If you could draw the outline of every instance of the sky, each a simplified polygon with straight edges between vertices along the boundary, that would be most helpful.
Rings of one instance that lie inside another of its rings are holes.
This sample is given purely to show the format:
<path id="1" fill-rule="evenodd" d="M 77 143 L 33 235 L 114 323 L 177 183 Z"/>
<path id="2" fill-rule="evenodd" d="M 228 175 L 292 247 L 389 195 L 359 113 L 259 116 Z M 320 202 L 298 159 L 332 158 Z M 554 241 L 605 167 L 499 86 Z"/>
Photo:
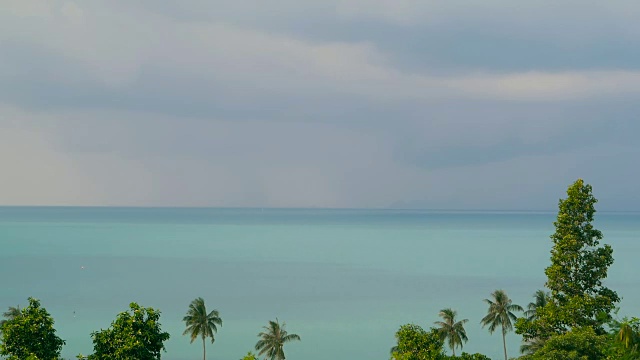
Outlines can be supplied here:
<path id="1" fill-rule="evenodd" d="M 593 186 L 601 210 L 640 210 L 639 172 L 640 142 L 640 4 L 636 1 L 517 1 L 343 0 L 141 1 L 3 0 L 0 17 L 0 205 L 294 207 L 554 210 L 568 185 L 580 177 Z"/>

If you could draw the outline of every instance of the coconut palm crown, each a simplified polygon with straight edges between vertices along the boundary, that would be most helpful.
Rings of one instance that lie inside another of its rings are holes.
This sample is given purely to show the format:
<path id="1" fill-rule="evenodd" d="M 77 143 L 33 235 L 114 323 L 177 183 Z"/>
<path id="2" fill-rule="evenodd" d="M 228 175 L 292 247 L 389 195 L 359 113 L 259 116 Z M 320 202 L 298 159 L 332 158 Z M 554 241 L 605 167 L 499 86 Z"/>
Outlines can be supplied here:
<path id="1" fill-rule="evenodd" d="M 270 321 L 267 326 L 263 327 L 264 331 L 260 332 L 257 336 L 261 339 L 255 344 L 255 350 L 258 351 L 258 355 L 265 355 L 267 360 L 285 360 L 285 356 L 283 347 L 285 343 L 290 342 L 295 340 L 300 341 L 300 337 L 296 334 L 289 334 L 285 329 L 286 324 L 283 322 L 281 325 L 276 317 L 276 321 Z"/>
<path id="2" fill-rule="evenodd" d="M 534 301 L 529 303 L 526 310 L 523 315 L 525 316 L 528 321 L 533 321 L 539 317 L 538 311 L 544 307 L 550 300 L 550 293 L 542 290 L 537 290 L 534 296 Z"/>
<path id="3" fill-rule="evenodd" d="M 436 321 L 435 324 L 438 325 L 438 333 L 443 341 L 446 341 L 451 349 L 454 357 L 455 357 L 455 347 L 459 346 L 462 350 L 463 343 L 468 341 L 464 324 L 468 322 L 468 319 L 464 319 L 456 322 L 457 312 L 450 308 L 440 310 L 439 315 L 444 321 Z"/>
<path id="4" fill-rule="evenodd" d="M 203 345 L 203 359 L 206 359 L 206 351 L 205 340 L 208 336 L 211 340 L 212 345 L 215 340 L 214 334 L 217 333 L 217 326 L 222 326 L 222 319 L 220 318 L 218 310 L 213 310 L 207 314 L 207 312 L 204 300 L 200 297 L 195 299 L 190 303 L 188 311 L 186 315 L 183 319 L 186 325 L 186 328 L 182 335 L 190 335 L 191 344 L 199 337 L 201 337 Z"/>
<path id="5" fill-rule="evenodd" d="M 507 360 L 506 338 L 506 333 L 513 330 L 513 323 L 517 318 L 513 311 L 523 311 L 522 307 L 513 303 L 504 290 L 496 290 L 491 294 L 492 300 L 488 299 L 483 300 L 489 305 L 487 315 L 480 321 L 483 327 L 488 326 L 489 333 L 493 333 L 498 327 L 501 327 L 505 360 Z"/>

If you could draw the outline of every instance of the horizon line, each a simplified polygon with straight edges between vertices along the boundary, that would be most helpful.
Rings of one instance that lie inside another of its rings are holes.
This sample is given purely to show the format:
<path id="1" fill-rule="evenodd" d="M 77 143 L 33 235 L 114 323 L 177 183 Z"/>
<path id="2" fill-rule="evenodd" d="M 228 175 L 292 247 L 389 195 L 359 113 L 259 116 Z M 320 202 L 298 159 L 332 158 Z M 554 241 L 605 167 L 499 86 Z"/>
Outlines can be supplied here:
<path id="1" fill-rule="evenodd" d="M 261 209 L 278 210 L 368 210 L 391 211 L 419 211 L 442 212 L 524 212 L 553 213 L 557 212 L 557 209 L 495 209 L 487 208 L 483 209 L 479 208 L 459 209 L 461 208 L 425 208 L 377 207 L 275 207 L 271 206 L 267 207 L 253 206 L 189 206 L 171 205 L 167 206 L 137 205 L 0 205 L 0 208 L 82 208 L 105 209 L 111 208 L 116 209 L 118 208 L 123 209 L 214 209 L 257 210 Z M 640 210 L 597 210 L 597 212 L 636 213 Z"/>

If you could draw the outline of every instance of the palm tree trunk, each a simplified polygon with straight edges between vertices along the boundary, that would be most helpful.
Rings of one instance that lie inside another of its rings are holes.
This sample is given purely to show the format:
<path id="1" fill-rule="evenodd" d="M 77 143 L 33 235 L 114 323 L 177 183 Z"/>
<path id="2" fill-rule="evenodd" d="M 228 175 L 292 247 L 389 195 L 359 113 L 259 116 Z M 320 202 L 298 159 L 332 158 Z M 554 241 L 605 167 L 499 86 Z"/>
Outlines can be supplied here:
<path id="1" fill-rule="evenodd" d="M 457 356 L 455 354 L 455 346 L 453 347 L 452 348 L 453 357 Z"/>
<path id="2" fill-rule="evenodd" d="M 505 337 L 504 325 L 503 327 L 502 335 L 503 339 L 503 344 L 505 360 L 508 360 L 507 357 L 506 340 Z"/>
<path id="3" fill-rule="evenodd" d="M 206 338 L 202 337 L 203 347 L 203 360 L 206 360 L 206 350 L 205 339 Z"/>

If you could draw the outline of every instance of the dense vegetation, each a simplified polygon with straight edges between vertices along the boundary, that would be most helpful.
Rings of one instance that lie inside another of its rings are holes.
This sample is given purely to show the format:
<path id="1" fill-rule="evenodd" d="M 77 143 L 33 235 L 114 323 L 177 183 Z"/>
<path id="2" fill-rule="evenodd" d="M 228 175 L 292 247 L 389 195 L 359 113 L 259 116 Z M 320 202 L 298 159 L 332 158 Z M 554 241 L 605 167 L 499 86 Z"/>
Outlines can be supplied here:
<path id="1" fill-rule="evenodd" d="M 613 250 L 610 245 L 599 246 L 604 235 L 593 226 L 596 200 L 592 193 L 592 187 L 579 179 L 567 189 L 567 199 L 560 199 L 557 219 L 554 223 L 556 230 L 552 235 L 551 264 L 545 269 L 547 290 L 537 290 L 534 295 L 534 301 L 528 304 L 526 311 L 511 301 L 503 290 L 496 290 L 486 302 L 489 306 L 488 312 L 481 322 L 489 331 L 500 330 L 503 338 L 504 358 L 508 358 L 504 336 L 515 327 L 516 333 L 522 335 L 521 360 L 553 360 L 640 359 L 640 319 L 634 317 L 619 319 L 613 317 L 617 312 L 616 304 L 620 301 L 617 293 L 603 285 L 609 268 L 613 263 Z M 456 324 L 450 320 L 436 323 L 441 326 L 426 331 L 414 324 L 403 325 L 396 334 L 397 344 L 392 350 L 392 360 L 483 359 L 483 355 L 478 354 L 455 357 L 454 349 L 468 340 L 462 322 Z M 444 354 L 445 339 L 454 356 L 448 357 Z M 448 316 L 457 314 L 453 310 Z"/>
<path id="2" fill-rule="evenodd" d="M 498 330 L 502 336 L 504 358 L 508 359 L 505 335 L 515 327 L 515 332 L 522 336 L 521 360 L 577 360 L 616 359 L 627 360 L 640 359 L 640 318 L 617 318 L 619 295 L 602 284 L 613 261 L 613 249 L 608 245 L 600 246 L 603 234 L 593 227 L 596 199 L 592 194 L 592 187 L 579 179 L 567 189 L 567 199 L 561 199 L 552 241 L 551 264 L 545 269 L 547 290 L 536 290 L 533 301 L 524 309 L 512 301 L 504 290 L 495 290 L 485 302 L 488 306 L 487 312 L 480 324 L 492 333 Z M 120 313 L 108 329 L 91 333 L 95 352 L 87 357 L 78 354 L 79 359 L 99 360 L 104 359 L 160 359 L 170 335 L 161 329 L 160 312 L 152 308 L 144 308 L 132 302 L 128 311 Z M 12 360 L 59 359 L 61 350 L 65 342 L 56 335 L 53 319 L 37 299 L 29 298 L 29 304 L 26 308 L 9 307 L 0 323 L 0 354 Z M 467 319 L 459 320 L 457 311 L 447 307 L 439 312 L 440 321 L 428 330 L 414 324 L 402 325 L 395 335 L 397 343 L 391 350 L 391 360 L 489 360 L 486 355 L 462 353 L 456 356 L 456 348 L 462 348 L 469 341 L 465 327 Z M 217 309 L 208 312 L 202 298 L 197 298 L 190 303 L 184 319 L 186 328 L 183 335 L 189 335 L 192 344 L 198 338 L 202 339 L 203 357 L 206 360 L 206 338 L 214 344 L 216 332 L 223 322 Z M 299 341 L 301 336 L 287 333 L 285 324 L 276 320 L 268 323 L 258 335 L 259 339 L 255 346 L 256 354 L 249 352 L 240 360 L 256 360 L 261 356 L 268 360 L 285 360 L 284 345 L 292 341 Z M 451 350 L 452 356 L 446 355 L 445 346 Z"/>
<path id="3" fill-rule="evenodd" d="M 164 342 L 169 339 L 170 334 L 162 331 L 160 321 L 160 311 L 152 308 L 145 308 L 135 303 L 130 303 L 129 310 L 119 314 L 108 329 L 97 331 L 91 334 L 94 348 L 93 354 L 86 356 L 80 354 L 75 357 L 82 360 L 152 360 L 161 359 L 161 355 L 165 351 Z M 6 356 L 8 360 L 59 360 L 62 346 L 66 343 L 56 335 L 53 318 L 40 304 L 38 300 L 29 297 L 29 306 L 23 309 L 11 307 L 3 315 L 4 319 L 0 323 L 0 355 Z M 192 343 L 198 338 L 202 338 L 204 359 L 206 359 L 205 339 L 210 338 L 212 345 L 215 340 L 214 336 L 217 331 L 217 326 L 223 325 L 218 310 L 207 311 L 203 298 L 196 298 L 190 304 L 183 320 L 186 327 L 183 335 L 189 335 Z M 281 323 L 277 320 L 270 321 L 258 335 L 259 339 L 255 346 L 260 355 L 265 355 L 264 359 L 273 360 L 285 360 L 284 344 L 301 338 L 296 334 L 288 334 L 285 323 Z M 249 352 L 240 360 L 259 360 L 255 354 Z"/>
<path id="4" fill-rule="evenodd" d="M 11 308 L 5 314 L 6 320 L 1 324 L 2 338 L 0 345 L 0 354 L 7 357 L 11 360 L 36 359 L 54 359 L 58 358 L 65 341 L 58 337 L 53 326 L 54 320 L 46 310 L 42 307 L 37 299 L 29 298 L 29 305 L 25 308 L 21 309 L 17 308 Z"/>
<path id="5" fill-rule="evenodd" d="M 130 303 L 130 311 L 120 313 L 109 329 L 99 331 L 91 334 L 94 346 L 94 353 L 87 358 L 91 360 L 121 360 L 132 359 L 147 360 L 160 359 L 162 351 L 165 351 L 164 342 L 169 339 L 170 335 L 162 330 L 159 322 L 160 312 L 152 308 L 143 308 L 135 303 Z"/>

